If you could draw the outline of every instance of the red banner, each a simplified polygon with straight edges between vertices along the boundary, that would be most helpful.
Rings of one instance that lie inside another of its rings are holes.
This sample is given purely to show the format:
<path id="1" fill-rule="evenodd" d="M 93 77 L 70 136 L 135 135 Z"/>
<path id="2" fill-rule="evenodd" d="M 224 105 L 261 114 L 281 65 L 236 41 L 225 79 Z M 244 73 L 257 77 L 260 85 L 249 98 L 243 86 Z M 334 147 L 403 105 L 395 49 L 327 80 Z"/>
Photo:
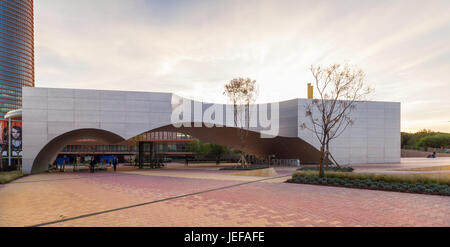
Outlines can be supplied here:
<path id="1" fill-rule="evenodd" d="M 0 143 L 2 143 L 2 145 L 5 141 L 6 142 L 8 134 L 8 124 L 7 120 L 0 120 L 0 126 L 2 133 L 1 131 L 0 139 Z"/>

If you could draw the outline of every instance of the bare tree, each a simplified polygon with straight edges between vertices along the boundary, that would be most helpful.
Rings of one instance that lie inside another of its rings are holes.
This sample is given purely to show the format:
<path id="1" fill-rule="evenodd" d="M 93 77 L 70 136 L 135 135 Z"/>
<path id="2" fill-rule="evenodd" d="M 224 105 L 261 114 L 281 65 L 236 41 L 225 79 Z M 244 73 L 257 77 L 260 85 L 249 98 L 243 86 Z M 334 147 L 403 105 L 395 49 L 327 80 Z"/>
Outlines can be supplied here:
<path id="1" fill-rule="evenodd" d="M 250 105 L 255 102 L 257 95 L 256 81 L 249 78 L 243 78 L 241 77 L 232 79 L 229 83 L 225 85 L 224 93 L 229 99 L 233 105 L 234 113 L 234 125 L 236 126 L 240 140 L 241 147 L 242 151 L 246 145 L 246 139 L 248 135 L 250 126 Z M 242 166 L 246 166 L 248 163 L 243 152 L 240 155 L 240 162 Z"/>
<path id="2" fill-rule="evenodd" d="M 312 131 L 318 139 L 321 146 L 320 151 L 319 174 L 320 178 L 324 176 L 324 163 L 329 164 L 331 158 L 334 164 L 339 166 L 338 162 L 335 160 L 329 150 L 329 145 L 332 140 L 338 138 L 345 130 L 349 126 L 355 124 L 351 117 L 351 112 L 356 109 L 357 102 L 362 100 L 373 91 L 370 87 L 366 86 L 365 73 L 359 68 L 345 64 L 335 64 L 328 67 L 314 66 L 312 65 L 310 69 L 314 78 L 316 87 L 320 98 L 311 100 L 306 106 L 306 117 L 311 121 L 311 126 L 304 123 L 300 124 L 302 129 L 308 129 Z"/>

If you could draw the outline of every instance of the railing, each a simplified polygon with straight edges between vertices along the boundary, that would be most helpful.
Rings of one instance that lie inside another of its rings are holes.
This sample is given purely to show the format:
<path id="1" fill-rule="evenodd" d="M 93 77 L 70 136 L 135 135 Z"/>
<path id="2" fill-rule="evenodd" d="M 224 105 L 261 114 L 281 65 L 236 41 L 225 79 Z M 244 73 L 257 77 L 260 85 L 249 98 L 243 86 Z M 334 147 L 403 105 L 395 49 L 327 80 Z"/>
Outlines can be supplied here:
<path id="1" fill-rule="evenodd" d="M 277 166 L 293 166 L 300 167 L 300 160 L 298 159 L 272 159 L 272 165 Z"/>

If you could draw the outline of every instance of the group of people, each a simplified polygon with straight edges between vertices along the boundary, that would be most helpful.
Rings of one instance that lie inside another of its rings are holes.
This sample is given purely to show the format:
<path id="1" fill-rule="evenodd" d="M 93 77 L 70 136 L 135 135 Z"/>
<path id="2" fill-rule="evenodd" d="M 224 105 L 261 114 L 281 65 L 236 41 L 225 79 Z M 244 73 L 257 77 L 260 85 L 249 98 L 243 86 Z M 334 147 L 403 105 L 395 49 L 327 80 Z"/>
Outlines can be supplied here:
<path id="1" fill-rule="evenodd" d="M 427 158 L 436 158 L 436 152 L 432 152 L 434 153 L 428 155 Z"/>
<path id="2" fill-rule="evenodd" d="M 95 166 L 98 162 L 96 157 L 95 156 L 93 157 L 92 158 L 90 162 L 90 172 L 93 173 L 94 173 L 95 169 Z M 113 167 L 115 173 L 117 169 L 118 159 L 117 157 L 114 157 L 113 162 L 112 160 L 111 164 Z M 104 159 L 103 162 L 105 162 Z"/>

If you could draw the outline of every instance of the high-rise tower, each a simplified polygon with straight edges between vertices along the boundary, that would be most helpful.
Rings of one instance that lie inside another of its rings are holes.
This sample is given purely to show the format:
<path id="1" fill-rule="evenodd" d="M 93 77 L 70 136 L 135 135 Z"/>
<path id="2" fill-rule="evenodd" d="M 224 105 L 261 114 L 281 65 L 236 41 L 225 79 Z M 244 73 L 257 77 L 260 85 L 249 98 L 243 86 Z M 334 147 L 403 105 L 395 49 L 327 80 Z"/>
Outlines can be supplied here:
<path id="1" fill-rule="evenodd" d="M 5 114 L 9 111 L 21 108 L 22 100 L 22 87 L 34 87 L 34 29 L 33 0 L 0 0 L 0 120 L 3 119 Z"/>

